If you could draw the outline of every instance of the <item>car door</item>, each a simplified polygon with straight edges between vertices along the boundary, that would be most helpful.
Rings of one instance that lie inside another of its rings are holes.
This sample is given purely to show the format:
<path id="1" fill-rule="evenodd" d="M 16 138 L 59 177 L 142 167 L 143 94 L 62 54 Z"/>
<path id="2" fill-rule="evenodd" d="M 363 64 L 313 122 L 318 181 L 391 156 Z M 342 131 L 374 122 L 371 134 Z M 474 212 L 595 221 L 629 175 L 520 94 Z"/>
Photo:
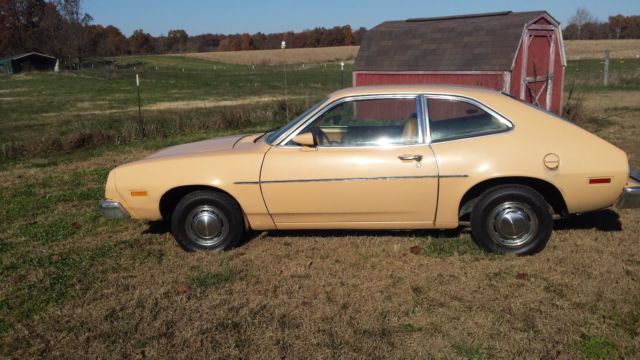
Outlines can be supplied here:
<path id="1" fill-rule="evenodd" d="M 338 101 L 328 106 L 305 125 L 267 152 L 262 169 L 260 183 L 265 202 L 274 221 L 280 229 L 295 228 L 428 228 L 433 224 L 436 210 L 438 185 L 437 168 L 434 156 L 424 137 L 424 121 L 419 96 L 403 96 L 399 97 L 379 96 L 354 98 Z M 310 132 L 316 140 L 316 147 L 302 146 L 293 141 L 294 136 Z"/>

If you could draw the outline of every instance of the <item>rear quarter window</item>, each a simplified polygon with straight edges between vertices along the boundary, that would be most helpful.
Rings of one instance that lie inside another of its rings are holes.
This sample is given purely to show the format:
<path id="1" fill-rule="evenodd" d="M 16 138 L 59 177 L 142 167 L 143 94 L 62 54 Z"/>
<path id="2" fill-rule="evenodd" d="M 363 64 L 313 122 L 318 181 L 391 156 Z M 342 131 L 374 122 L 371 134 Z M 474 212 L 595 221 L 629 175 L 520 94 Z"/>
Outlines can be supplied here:
<path id="1" fill-rule="evenodd" d="M 431 136 L 432 142 L 444 141 L 485 135 L 507 131 L 513 126 L 510 123 L 493 115 L 481 108 L 469 102 L 458 99 L 449 99 L 429 98 L 427 101 L 427 107 L 429 116 Z"/>

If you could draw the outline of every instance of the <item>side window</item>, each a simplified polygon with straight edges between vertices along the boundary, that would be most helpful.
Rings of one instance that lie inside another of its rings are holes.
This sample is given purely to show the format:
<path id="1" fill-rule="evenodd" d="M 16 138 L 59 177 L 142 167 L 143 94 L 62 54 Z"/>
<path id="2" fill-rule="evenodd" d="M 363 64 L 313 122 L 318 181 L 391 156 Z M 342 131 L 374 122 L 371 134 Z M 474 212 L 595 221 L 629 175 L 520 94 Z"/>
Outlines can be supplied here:
<path id="1" fill-rule="evenodd" d="M 441 99 L 435 98 L 429 98 L 427 101 L 427 106 L 429 117 L 432 142 L 484 135 L 508 130 L 511 126 L 511 124 L 494 116 L 480 108 L 472 104 L 462 100 Z"/>
<path id="2" fill-rule="evenodd" d="M 391 98 L 387 99 L 368 99 L 348 101 L 335 106 L 323 114 L 301 132 L 304 133 L 309 132 L 313 134 L 316 144 L 322 147 L 396 145 L 408 145 L 420 143 L 416 98 Z"/>

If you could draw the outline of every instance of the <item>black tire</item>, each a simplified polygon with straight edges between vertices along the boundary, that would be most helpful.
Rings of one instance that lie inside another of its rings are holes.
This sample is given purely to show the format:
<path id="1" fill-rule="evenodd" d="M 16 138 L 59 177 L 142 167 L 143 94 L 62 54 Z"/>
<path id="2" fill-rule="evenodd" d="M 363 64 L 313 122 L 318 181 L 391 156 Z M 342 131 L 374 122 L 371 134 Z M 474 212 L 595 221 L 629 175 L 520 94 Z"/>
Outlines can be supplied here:
<path id="1" fill-rule="evenodd" d="M 549 205 L 544 198 L 536 191 L 526 186 L 514 185 L 505 185 L 490 189 L 481 195 L 479 200 L 474 206 L 471 213 L 471 230 L 474 241 L 481 247 L 489 251 L 500 253 L 509 253 L 519 255 L 532 255 L 544 249 L 550 237 L 553 227 L 553 220 Z"/>
<path id="2" fill-rule="evenodd" d="M 241 209 L 235 200 L 226 194 L 213 191 L 204 190 L 190 193 L 180 200 L 171 216 L 171 227 L 172 233 L 178 244 L 186 251 L 221 251 L 231 249 L 240 243 L 245 233 L 244 217 Z"/>

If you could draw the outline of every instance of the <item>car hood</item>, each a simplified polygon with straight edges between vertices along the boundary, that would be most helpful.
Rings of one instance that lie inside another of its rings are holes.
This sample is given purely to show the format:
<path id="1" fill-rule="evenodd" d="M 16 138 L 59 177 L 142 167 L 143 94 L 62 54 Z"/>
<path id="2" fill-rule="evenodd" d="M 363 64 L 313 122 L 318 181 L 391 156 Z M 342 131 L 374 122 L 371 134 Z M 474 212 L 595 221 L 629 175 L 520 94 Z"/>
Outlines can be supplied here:
<path id="1" fill-rule="evenodd" d="M 207 140 L 190 143 L 169 147 L 152 154 L 145 159 L 155 159 L 160 158 L 180 156 L 199 153 L 221 151 L 232 149 L 236 143 L 247 135 L 237 135 L 235 136 L 231 136 Z"/>

